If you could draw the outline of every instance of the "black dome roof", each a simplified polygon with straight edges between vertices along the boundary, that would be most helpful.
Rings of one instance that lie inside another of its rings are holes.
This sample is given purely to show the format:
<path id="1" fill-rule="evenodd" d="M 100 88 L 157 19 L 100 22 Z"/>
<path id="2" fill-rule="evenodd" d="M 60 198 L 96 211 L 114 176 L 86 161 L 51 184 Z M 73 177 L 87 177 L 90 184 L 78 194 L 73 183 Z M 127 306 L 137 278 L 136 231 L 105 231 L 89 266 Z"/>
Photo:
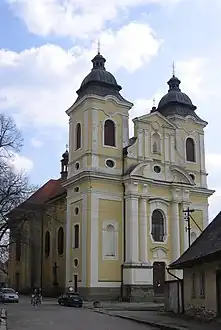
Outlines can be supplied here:
<path id="1" fill-rule="evenodd" d="M 75 103 L 79 100 L 86 95 L 96 95 L 104 97 L 108 95 L 114 96 L 121 101 L 126 101 L 119 92 L 122 88 L 117 82 L 115 78 L 111 73 L 106 70 L 105 65 L 106 59 L 99 53 L 92 59 L 93 67 L 91 71 L 83 80 L 80 87 L 77 91 L 78 97 Z"/>
<path id="2" fill-rule="evenodd" d="M 113 85 L 113 89 L 114 88 L 118 90 L 121 90 L 121 88 L 117 83 L 116 79 L 115 78 L 110 72 L 106 71 L 105 67 L 104 65 L 106 61 L 104 57 L 98 53 L 94 58 L 92 61 L 93 65 L 93 67 L 91 71 L 84 79 L 81 84 L 81 85 L 80 89 L 84 87 L 86 85 L 90 83 L 100 83 L 104 84 Z"/>
<path id="3" fill-rule="evenodd" d="M 157 111 L 162 112 L 168 108 L 172 106 L 176 106 L 184 108 L 188 108 L 190 110 L 196 110 L 196 106 L 194 106 L 190 98 L 184 93 L 180 90 L 179 86 L 181 82 L 174 74 L 171 79 L 167 82 L 169 86 L 169 89 L 167 94 L 163 96 L 158 105 L 158 107 Z"/>

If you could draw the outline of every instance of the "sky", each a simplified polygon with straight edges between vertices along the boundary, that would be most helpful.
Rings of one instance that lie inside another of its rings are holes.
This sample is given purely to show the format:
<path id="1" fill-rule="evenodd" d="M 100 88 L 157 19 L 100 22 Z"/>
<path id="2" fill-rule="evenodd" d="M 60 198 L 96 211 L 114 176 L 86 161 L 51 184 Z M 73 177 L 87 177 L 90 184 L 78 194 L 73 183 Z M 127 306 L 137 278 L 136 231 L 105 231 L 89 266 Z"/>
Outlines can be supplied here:
<path id="1" fill-rule="evenodd" d="M 65 112 L 76 100 L 76 92 L 81 82 L 91 69 L 91 60 L 97 52 L 97 40 L 100 39 L 101 53 L 107 59 L 106 68 L 115 75 L 118 83 L 123 87 L 122 94 L 125 98 L 133 102 L 134 106 L 130 112 L 131 119 L 149 112 L 155 97 L 157 104 L 168 89 L 167 82 L 172 73 L 172 63 L 175 62 L 176 74 L 181 81 L 181 88 L 197 107 L 197 114 L 209 123 L 205 131 L 206 161 L 208 174 L 208 187 L 217 191 L 209 201 L 210 220 L 220 211 L 219 202 L 221 198 L 221 147 L 219 140 L 221 121 L 221 67 L 220 63 L 221 53 L 221 40 L 218 35 L 221 28 L 221 0 L 106 0 L 104 6 L 104 0 L 0 0 L 0 111 L 13 116 L 24 137 L 24 146 L 20 155 L 16 157 L 16 167 L 28 169 L 31 183 L 41 185 L 51 178 L 58 178 L 60 174 L 60 159 L 68 140 L 68 117 Z M 130 133 L 134 132 L 130 118 Z"/>

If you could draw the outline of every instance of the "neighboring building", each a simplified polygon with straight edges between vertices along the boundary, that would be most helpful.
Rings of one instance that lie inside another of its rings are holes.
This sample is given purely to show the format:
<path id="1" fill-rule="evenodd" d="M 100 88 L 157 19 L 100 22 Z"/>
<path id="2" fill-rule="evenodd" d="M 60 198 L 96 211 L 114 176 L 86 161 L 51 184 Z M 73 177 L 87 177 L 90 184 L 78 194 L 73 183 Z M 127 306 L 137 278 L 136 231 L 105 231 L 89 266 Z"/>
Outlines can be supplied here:
<path id="1" fill-rule="evenodd" d="M 221 316 L 221 238 L 221 211 L 204 231 L 181 257 L 170 265 L 171 269 L 183 269 L 183 291 L 184 311 L 190 314 L 210 317 Z"/>
<path id="2" fill-rule="evenodd" d="M 160 101 L 158 107 L 153 107 L 146 115 L 133 119 L 134 127 L 134 137 L 129 140 L 129 111 L 133 105 L 120 94 L 121 89 L 113 75 L 105 69 L 105 60 L 99 52 L 92 61 L 93 68 L 83 81 L 77 93 L 77 98 L 73 105 L 66 111 L 69 117 L 69 156 L 68 177 L 64 186 L 67 190 L 66 258 L 66 286 L 71 284 L 85 296 L 102 296 L 119 295 L 122 284 L 127 287 L 129 293 L 138 286 L 150 290 L 154 289 L 155 294 L 162 294 L 166 272 L 165 267 L 180 256 L 188 248 L 188 240 L 183 210 L 189 206 L 195 209 L 194 218 L 200 228 L 204 229 L 208 223 L 208 198 L 214 191 L 207 189 L 207 174 L 205 166 L 204 131 L 207 123 L 196 114 L 196 108 L 187 95 L 181 92 L 179 79 L 174 76 L 168 81 L 169 91 Z M 201 233 L 193 223 L 191 233 L 193 240 Z M 124 269 L 121 273 L 121 264 Z"/>
<path id="3" fill-rule="evenodd" d="M 57 180 L 50 180 L 38 190 L 28 199 L 17 208 L 12 211 L 9 215 L 13 223 L 19 225 L 11 230 L 11 240 L 8 271 L 9 275 L 9 284 L 21 293 L 28 293 L 35 287 L 42 287 L 44 295 L 51 295 L 63 291 L 65 287 L 65 243 L 66 221 L 66 191 L 62 185 L 66 178 L 67 174 L 68 152 L 65 152 L 61 161 L 61 178 Z"/>

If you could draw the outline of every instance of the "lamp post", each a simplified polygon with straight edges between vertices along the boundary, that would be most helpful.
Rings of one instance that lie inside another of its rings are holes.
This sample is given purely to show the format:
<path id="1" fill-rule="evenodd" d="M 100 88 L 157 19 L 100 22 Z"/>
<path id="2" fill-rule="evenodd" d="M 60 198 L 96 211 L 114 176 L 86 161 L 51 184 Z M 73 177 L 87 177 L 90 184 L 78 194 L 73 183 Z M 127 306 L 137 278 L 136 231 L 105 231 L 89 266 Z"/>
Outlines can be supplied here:
<path id="1" fill-rule="evenodd" d="M 185 210 L 183 210 L 183 211 L 185 215 L 185 221 L 187 221 L 187 225 L 186 229 L 188 233 L 188 242 L 190 248 L 191 242 L 191 220 L 192 220 L 198 229 L 202 232 L 202 230 L 199 226 L 194 219 L 191 214 L 196 210 L 192 209 L 190 209 L 189 207 Z"/>

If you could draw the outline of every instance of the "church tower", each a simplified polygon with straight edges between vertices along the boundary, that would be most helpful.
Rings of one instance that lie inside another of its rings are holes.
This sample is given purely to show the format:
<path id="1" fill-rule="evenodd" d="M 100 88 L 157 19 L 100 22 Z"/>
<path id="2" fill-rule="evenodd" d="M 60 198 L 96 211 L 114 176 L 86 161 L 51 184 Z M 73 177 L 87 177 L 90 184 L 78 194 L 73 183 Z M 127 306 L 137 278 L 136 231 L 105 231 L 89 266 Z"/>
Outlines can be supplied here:
<path id="1" fill-rule="evenodd" d="M 207 123 L 196 114 L 196 108 L 188 96 L 180 90 L 180 81 L 174 74 L 168 82 L 169 89 L 167 94 L 160 100 L 159 104 L 145 115 L 134 119 L 134 137 L 129 139 L 129 111 L 133 105 L 120 94 L 121 88 L 112 74 L 106 70 L 104 57 L 99 52 L 92 60 L 93 67 L 90 73 L 86 76 L 77 92 L 77 100 L 66 112 L 69 117 L 69 151 L 68 176 L 65 185 L 67 192 L 66 273 L 66 286 L 72 285 L 85 296 L 101 299 L 127 295 L 135 292 L 136 287 L 141 287 L 153 294 L 163 294 L 164 281 L 168 278 L 166 269 L 169 264 L 180 256 L 200 233 L 208 224 L 208 197 L 214 193 L 207 188 L 207 175 L 205 167 L 204 130 Z M 190 236 L 192 242 L 188 241 L 187 225 L 184 218 L 184 210 L 188 207 L 194 210 Z"/>
<path id="2" fill-rule="evenodd" d="M 120 93 L 121 89 L 113 75 L 105 69 L 105 59 L 99 52 L 92 60 L 93 67 L 91 71 L 83 80 L 77 92 L 78 96 L 75 102 L 67 111 L 69 118 L 69 157 L 67 186 L 67 241 L 66 249 L 67 253 L 66 268 L 66 285 L 72 284 L 75 288 L 80 290 L 85 296 L 101 294 L 110 288 L 119 292 L 122 257 L 122 240 L 123 234 L 122 221 L 123 199 L 122 166 L 123 160 L 122 155 L 124 147 L 128 145 L 129 139 L 128 113 L 133 104 L 123 98 Z"/>

